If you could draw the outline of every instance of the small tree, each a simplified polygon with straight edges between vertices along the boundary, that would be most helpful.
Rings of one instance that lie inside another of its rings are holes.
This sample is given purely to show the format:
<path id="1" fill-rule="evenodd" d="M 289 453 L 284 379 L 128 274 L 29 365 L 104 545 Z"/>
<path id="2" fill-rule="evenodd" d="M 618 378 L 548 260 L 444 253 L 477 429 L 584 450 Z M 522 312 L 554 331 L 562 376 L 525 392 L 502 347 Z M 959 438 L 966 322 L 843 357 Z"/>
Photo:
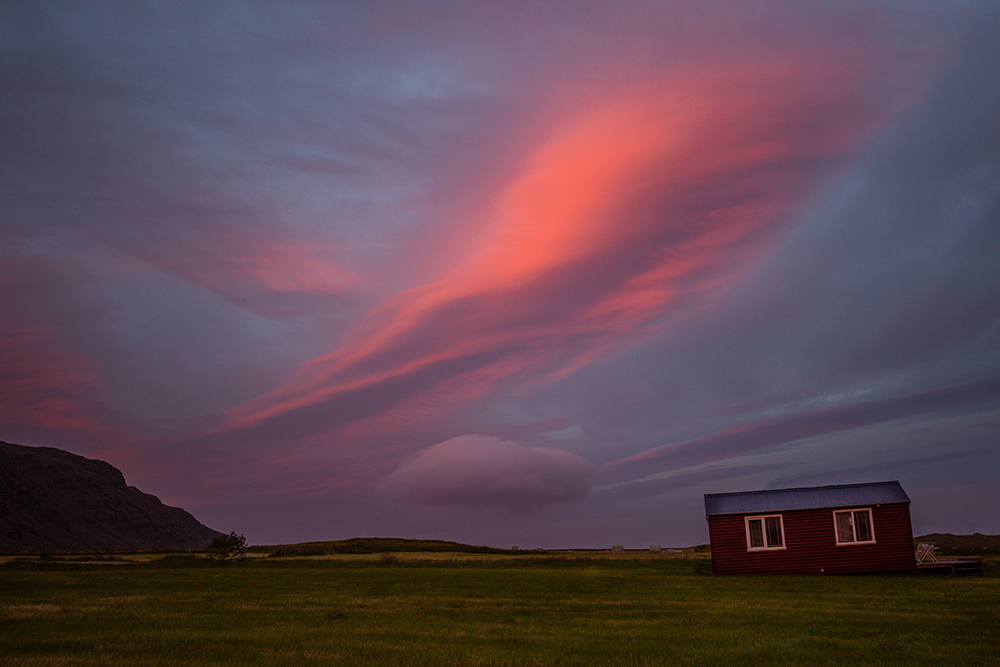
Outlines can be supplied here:
<path id="1" fill-rule="evenodd" d="M 241 534 L 237 535 L 234 531 L 227 535 L 221 535 L 213 539 L 212 543 L 209 545 L 208 550 L 215 558 L 226 559 L 240 558 L 245 556 L 246 552 L 246 538 Z"/>

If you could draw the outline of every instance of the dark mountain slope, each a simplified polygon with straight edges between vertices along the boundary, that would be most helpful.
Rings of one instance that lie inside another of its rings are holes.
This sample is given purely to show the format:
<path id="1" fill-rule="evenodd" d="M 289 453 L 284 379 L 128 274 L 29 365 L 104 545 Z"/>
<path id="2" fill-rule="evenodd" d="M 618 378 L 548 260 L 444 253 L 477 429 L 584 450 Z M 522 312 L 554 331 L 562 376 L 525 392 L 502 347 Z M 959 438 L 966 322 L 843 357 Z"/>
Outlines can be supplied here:
<path id="1" fill-rule="evenodd" d="M 183 509 L 163 505 L 159 499 L 127 485 L 121 472 L 106 462 L 88 459 L 55 448 L 23 446 L 0 442 L 0 551 L 89 551 L 202 548 L 208 545 L 219 533 L 203 525 Z"/>

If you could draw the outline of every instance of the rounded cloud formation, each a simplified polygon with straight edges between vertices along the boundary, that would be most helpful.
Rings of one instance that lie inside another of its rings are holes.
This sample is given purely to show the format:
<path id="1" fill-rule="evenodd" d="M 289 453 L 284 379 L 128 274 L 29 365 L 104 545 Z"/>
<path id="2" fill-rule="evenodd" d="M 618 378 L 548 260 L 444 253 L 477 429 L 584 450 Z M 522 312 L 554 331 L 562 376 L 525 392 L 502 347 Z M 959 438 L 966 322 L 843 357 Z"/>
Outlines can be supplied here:
<path id="1" fill-rule="evenodd" d="M 454 438 L 425 449 L 413 459 L 403 464 L 385 479 L 379 489 L 386 497 L 396 500 L 428 505 L 501 506 L 516 512 L 530 512 L 549 504 L 577 499 L 588 494 L 596 467 L 578 455 L 566 451 L 542 447 L 527 448 L 516 442 L 480 435 L 466 435 Z"/>

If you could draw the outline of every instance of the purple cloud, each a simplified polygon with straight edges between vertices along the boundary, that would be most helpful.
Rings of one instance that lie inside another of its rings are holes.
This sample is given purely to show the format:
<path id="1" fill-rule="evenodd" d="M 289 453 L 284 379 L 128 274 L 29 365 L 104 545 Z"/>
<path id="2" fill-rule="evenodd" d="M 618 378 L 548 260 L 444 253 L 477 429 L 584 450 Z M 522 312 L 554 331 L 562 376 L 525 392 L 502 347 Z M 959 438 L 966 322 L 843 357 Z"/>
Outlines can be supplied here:
<path id="1" fill-rule="evenodd" d="M 428 505 L 454 505 L 478 507 L 500 506 L 517 513 L 532 512 L 551 504 L 581 499 L 588 494 L 596 469 L 591 463 L 571 452 L 543 447 L 527 448 L 516 442 L 480 435 L 467 435 L 454 438 L 425 449 L 399 467 L 383 481 L 379 490 L 389 499 Z"/>
<path id="2" fill-rule="evenodd" d="M 681 468 L 758 452 L 776 446 L 818 435 L 839 432 L 959 407 L 967 408 L 993 404 L 1000 398 L 1000 376 L 987 379 L 889 398 L 816 410 L 795 412 L 778 417 L 740 423 L 703 437 L 664 446 L 604 464 L 603 469 L 613 476 L 623 474 L 624 470 Z"/>

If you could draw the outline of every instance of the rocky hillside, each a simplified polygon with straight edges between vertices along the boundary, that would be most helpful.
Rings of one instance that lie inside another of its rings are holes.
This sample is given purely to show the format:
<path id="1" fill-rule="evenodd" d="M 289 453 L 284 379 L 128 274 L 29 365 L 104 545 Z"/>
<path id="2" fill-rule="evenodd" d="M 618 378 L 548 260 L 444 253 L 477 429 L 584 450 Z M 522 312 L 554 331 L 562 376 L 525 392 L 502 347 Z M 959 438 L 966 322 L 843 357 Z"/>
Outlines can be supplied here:
<path id="1" fill-rule="evenodd" d="M 55 448 L 29 447 L 0 442 L 0 552 L 30 551 L 34 552 L 181 549 L 203 548 L 220 534 L 198 522 L 191 514 L 179 508 L 166 506 L 157 498 L 127 485 L 121 472 L 106 462 L 88 459 Z"/>

